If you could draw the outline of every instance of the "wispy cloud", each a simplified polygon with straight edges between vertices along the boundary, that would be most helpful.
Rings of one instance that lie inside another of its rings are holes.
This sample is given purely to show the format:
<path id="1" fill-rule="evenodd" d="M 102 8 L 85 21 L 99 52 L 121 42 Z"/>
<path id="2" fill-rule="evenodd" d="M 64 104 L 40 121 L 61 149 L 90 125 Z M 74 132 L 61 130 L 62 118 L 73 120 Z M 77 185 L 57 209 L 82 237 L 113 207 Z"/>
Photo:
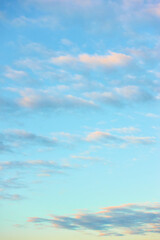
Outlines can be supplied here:
<path id="1" fill-rule="evenodd" d="M 114 135 L 108 132 L 96 131 L 94 132 L 92 132 L 87 135 L 86 140 L 87 141 L 91 142 L 92 141 L 100 141 L 108 143 L 113 142 L 117 143 L 136 144 L 141 144 L 145 145 L 148 144 L 152 144 L 156 142 L 156 138 L 154 137 L 150 137 L 132 136 L 122 136 Z"/>
<path id="2" fill-rule="evenodd" d="M 55 138 L 48 137 L 39 135 L 20 129 L 13 129 L 11 130 L 7 130 L 2 133 L 1 134 L 1 138 L 0 149 L 3 153 L 3 151 L 11 152 L 15 149 L 27 145 L 31 147 L 36 146 L 42 146 L 46 147 L 53 148 L 55 147 L 57 143 L 57 139 Z"/>
<path id="3" fill-rule="evenodd" d="M 54 29 L 58 27 L 59 26 L 59 22 L 58 21 L 55 17 L 47 16 L 36 18 L 30 18 L 26 16 L 20 16 L 18 17 L 13 19 L 11 23 L 12 23 L 12 25 L 19 27 L 23 27 L 28 26 L 32 27 L 34 26 L 38 27 Z"/>
<path id="4" fill-rule="evenodd" d="M 35 169 L 37 168 L 38 170 L 41 169 L 55 170 L 56 173 L 56 170 L 58 174 L 58 170 L 63 170 L 68 169 L 71 167 L 68 165 L 60 165 L 53 161 L 35 160 L 29 160 L 27 161 L 6 161 L 0 162 L 0 170 L 6 170 L 4 169 L 12 170 L 19 169 L 24 170 L 22 169 L 30 170 Z"/>
<path id="5" fill-rule="evenodd" d="M 6 76 L 6 77 L 11 79 L 15 81 L 19 79 L 21 79 L 27 76 L 27 73 L 23 71 L 19 70 L 16 70 L 9 67 L 6 68 L 6 73 L 5 71 L 4 76 Z"/>
<path id="6" fill-rule="evenodd" d="M 27 0 L 25 1 L 29 4 L 37 4 L 43 7 L 43 6 L 47 9 L 49 10 L 49 8 L 51 9 L 57 6 L 65 7 L 69 7 L 74 9 L 75 7 L 86 8 L 88 9 L 88 7 L 97 6 L 101 0 L 100 1 L 94 0 L 88 0 L 84 1 L 78 0 L 45 0 L 47 1 L 43 0 Z"/>
<path id="7" fill-rule="evenodd" d="M 141 87 L 133 85 L 129 85 L 127 86 L 112 88 L 111 91 L 105 92 L 94 92 L 84 93 L 84 95 L 94 100 L 98 100 L 98 101 L 102 102 L 107 105 L 111 105 L 119 107 L 121 107 L 125 105 L 139 103 L 143 103 L 151 101 L 156 101 L 156 96 L 151 93 L 150 92 L 150 91 L 142 89 Z"/>
<path id="8" fill-rule="evenodd" d="M 136 204 L 129 204 L 118 206 L 111 207 L 107 207 L 98 212 L 94 213 L 79 213 L 74 216 L 57 216 L 53 215 L 53 218 L 46 218 L 32 217 L 27 220 L 30 222 L 42 225 L 49 224 L 56 228 L 61 228 L 71 230 L 89 230 L 93 231 L 98 232 L 100 236 L 116 236 L 139 235 L 144 235 L 150 233 L 159 233 L 160 231 L 159 220 L 160 222 L 160 204 L 146 204 L 142 205 Z"/>
<path id="9" fill-rule="evenodd" d="M 160 115 L 159 115 L 152 113 L 148 113 L 144 116 L 152 118 L 160 118 Z"/>
<path id="10" fill-rule="evenodd" d="M 1 193 L 0 196 L 0 200 L 4 200 L 17 201 L 24 199 L 21 195 L 17 194 L 13 194 Z"/>
<path id="11" fill-rule="evenodd" d="M 154 4 L 149 4 L 148 8 L 147 8 L 146 12 L 152 15 L 152 16 L 156 16 L 156 17 L 160 18 L 160 3 L 156 3 Z"/>
<path id="12" fill-rule="evenodd" d="M 78 97 L 71 95 L 59 96 L 58 94 L 57 96 L 45 94 L 38 94 L 31 91 L 32 92 L 28 91 L 21 94 L 24 96 L 20 99 L 19 100 L 19 105 L 26 108 L 31 109 L 42 109 L 40 110 L 46 109 L 50 110 L 63 109 L 82 108 L 95 108 L 96 106 L 93 101 L 84 99 L 80 97 Z"/>

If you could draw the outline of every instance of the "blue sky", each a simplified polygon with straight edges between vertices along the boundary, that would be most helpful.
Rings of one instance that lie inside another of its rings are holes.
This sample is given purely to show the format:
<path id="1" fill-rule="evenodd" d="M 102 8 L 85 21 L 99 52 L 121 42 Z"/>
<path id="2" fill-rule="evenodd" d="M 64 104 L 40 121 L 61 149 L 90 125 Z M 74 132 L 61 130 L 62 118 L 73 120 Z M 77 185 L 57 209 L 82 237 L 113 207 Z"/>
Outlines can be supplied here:
<path id="1" fill-rule="evenodd" d="M 160 2 L 151 0 L 118 0 L 114 1 L 104 0 L 11 0 L 6 1 L 0 0 L 0 29 L 1 33 L 0 44 L 0 84 L 1 88 L 0 105 L 0 154 L 0 222 L 2 227 L 0 234 L 3 240 L 54 239 L 58 240 L 67 239 L 91 239 L 96 240 L 100 239 L 147 240 L 153 239 L 158 240 L 160 231 L 159 157 L 160 113 L 159 105 L 160 97 L 160 29 Z"/>

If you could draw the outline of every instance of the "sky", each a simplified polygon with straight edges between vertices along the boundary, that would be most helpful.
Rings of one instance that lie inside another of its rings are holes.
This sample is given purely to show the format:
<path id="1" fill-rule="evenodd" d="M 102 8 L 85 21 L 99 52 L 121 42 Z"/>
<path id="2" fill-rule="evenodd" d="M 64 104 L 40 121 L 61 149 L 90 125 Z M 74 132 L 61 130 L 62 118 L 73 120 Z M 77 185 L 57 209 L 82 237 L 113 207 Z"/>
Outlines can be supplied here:
<path id="1" fill-rule="evenodd" d="M 160 177 L 159 173 L 160 169 L 160 66 L 160 0 L 4 0 L 0 0 L 0 86 L 1 90 L 0 101 L 0 236 L 1 240 L 96 240 L 100 239 L 117 240 L 160 240 L 160 193 L 159 189 Z"/>

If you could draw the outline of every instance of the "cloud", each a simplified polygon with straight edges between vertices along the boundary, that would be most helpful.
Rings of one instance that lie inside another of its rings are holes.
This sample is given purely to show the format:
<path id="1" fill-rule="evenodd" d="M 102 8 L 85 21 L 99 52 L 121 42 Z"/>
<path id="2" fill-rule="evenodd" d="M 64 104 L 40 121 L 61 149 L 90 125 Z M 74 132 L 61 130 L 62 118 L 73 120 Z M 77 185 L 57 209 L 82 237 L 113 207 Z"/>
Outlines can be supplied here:
<path id="1" fill-rule="evenodd" d="M 156 4 L 150 4 L 146 11 L 148 13 L 152 15 L 152 16 L 156 16 L 156 17 L 160 18 L 160 3 Z"/>
<path id="2" fill-rule="evenodd" d="M 70 64 L 83 64 L 84 66 L 93 68 L 100 67 L 109 68 L 118 67 L 122 67 L 128 65 L 132 59 L 131 56 L 126 55 L 121 53 L 109 52 L 109 54 L 107 55 L 91 55 L 84 53 L 85 54 L 81 54 L 76 57 L 70 55 L 66 55 L 52 58 L 51 61 L 52 63 L 57 65 Z"/>
<path id="3" fill-rule="evenodd" d="M 116 143 L 136 144 L 143 144 L 141 145 L 152 144 L 156 142 L 156 141 L 155 137 L 149 137 L 131 136 L 120 136 L 114 135 L 108 132 L 96 131 L 88 134 L 86 138 L 86 141 L 91 142 L 97 141 L 101 141 L 105 143 L 115 142 Z"/>
<path id="4" fill-rule="evenodd" d="M 69 169 L 71 167 L 68 165 L 60 165 L 56 163 L 53 161 L 35 160 L 30 160 L 26 161 L 6 161 L 0 162 L 0 170 L 4 170 L 7 169 L 11 170 L 18 169 L 24 169 L 28 170 L 35 169 L 37 168 L 38 170 L 41 169 L 47 169 L 52 171 L 55 170 L 55 172 L 61 170 Z"/>
<path id="5" fill-rule="evenodd" d="M 84 99 L 82 98 L 71 95 L 64 95 L 62 96 L 55 93 L 51 95 L 49 92 L 35 92 L 35 91 L 31 89 L 27 89 L 26 91 L 21 91 L 20 93 L 22 96 L 22 98 L 18 100 L 19 105 L 22 107 L 30 109 L 39 109 L 41 110 L 46 109 L 50 110 L 59 109 L 63 109 L 82 108 L 96 108 L 96 105 L 93 101 Z"/>
<path id="6" fill-rule="evenodd" d="M 85 160 L 94 161 L 98 161 L 102 159 L 98 157 L 86 156 L 81 155 L 81 156 L 72 155 L 71 158 L 76 159 Z"/>
<path id="7" fill-rule="evenodd" d="M 17 194 L 12 194 L 2 193 L 4 194 L 0 194 L 0 200 L 4 200 L 17 201 L 24 199 L 21 195 Z"/>
<path id="8" fill-rule="evenodd" d="M 152 100 L 153 98 L 153 96 L 147 92 L 141 89 L 137 86 L 126 86 L 119 88 L 115 88 L 115 90 L 118 94 L 124 98 L 128 99 L 129 100 L 141 101 L 145 101 Z"/>
<path id="9" fill-rule="evenodd" d="M 124 127 L 120 128 L 116 128 L 108 129 L 108 131 L 122 133 L 126 133 L 139 132 L 140 130 L 140 129 L 133 127 Z"/>
<path id="10" fill-rule="evenodd" d="M 148 113 L 144 115 L 147 117 L 154 118 L 160 118 L 160 115 L 159 115 L 152 113 Z"/>
<path id="11" fill-rule="evenodd" d="M 117 137 L 107 132 L 96 131 L 94 132 L 93 132 L 89 134 L 88 135 L 86 138 L 86 140 L 90 142 L 91 141 L 104 141 L 108 142 L 117 141 L 122 141 L 120 137 Z"/>
<path id="12" fill-rule="evenodd" d="M 23 27 L 29 25 L 27 26 L 33 27 L 33 26 L 45 28 L 56 29 L 59 25 L 59 23 L 55 17 L 47 16 L 36 18 L 32 18 L 24 16 L 20 16 L 18 17 L 13 19 L 11 23 L 15 26 L 19 27 Z"/>
<path id="13" fill-rule="evenodd" d="M 144 137 L 130 136 L 125 136 L 124 139 L 129 143 L 138 144 L 142 144 L 146 145 L 155 143 L 155 137 Z"/>
<path id="14" fill-rule="evenodd" d="M 43 6 L 48 9 L 51 8 L 53 8 L 57 6 L 65 7 L 63 6 L 67 7 L 67 6 L 72 8 L 73 7 L 87 8 L 90 7 L 99 5 L 99 2 L 101 2 L 101 0 L 97 1 L 98 0 L 88 0 L 84 1 L 78 0 L 45 0 L 47 1 L 43 0 L 26 0 L 27 3 L 32 4 L 37 4 L 41 6 Z"/>
<path id="15" fill-rule="evenodd" d="M 31 147 L 38 146 L 42 146 L 50 148 L 54 148 L 57 144 L 57 139 L 55 138 L 48 137 L 39 135 L 20 129 L 14 129 L 10 130 L 7 130 L 1 133 L 0 136 L 1 136 L 0 149 L 1 152 L 12 152 L 14 148 L 15 149 L 27 145 Z"/>
<path id="16" fill-rule="evenodd" d="M 3 141 L 0 141 L 0 152 L 3 152 L 1 153 L 6 152 L 12 152 L 12 150 L 11 150 L 9 145 L 3 143 Z"/>
<path id="17" fill-rule="evenodd" d="M 16 64 L 19 66 L 27 68 L 32 70 L 33 71 L 38 72 L 36 71 L 42 70 L 42 65 L 44 64 L 42 60 L 38 59 L 34 59 L 27 58 L 23 59 L 16 61 Z M 33 52 L 33 49 L 32 50 Z M 34 50 L 35 52 L 35 49 Z"/>
<path id="18" fill-rule="evenodd" d="M 0 186 L 4 191 L 4 189 L 8 189 L 15 188 L 13 189 L 17 188 L 15 189 L 24 188 L 27 186 L 24 184 L 25 183 L 18 181 L 21 180 L 17 177 L 11 177 L 13 178 L 1 179 L 0 180 Z M 3 169 L 3 166 L 5 162 L 1 162 L 0 165 L 0 171 L 4 170 Z"/>
<path id="19" fill-rule="evenodd" d="M 84 84 L 86 84 L 85 80 L 81 81 L 74 79 L 74 83 L 68 87 L 68 85 L 58 85 L 54 87 L 48 88 L 37 89 L 31 88 L 21 88 L 7 87 L 4 92 L 7 97 L 1 97 L 0 100 L 1 109 L 4 110 L 1 112 L 11 112 L 17 113 L 25 111 L 32 112 L 36 109 L 38 112 L 53 111 L 61 111 L 76 110 L 80 109 L 84 110 L 89 109 L 94 110 L 98 110 L 101 106 L 112 105 L 110 106 L 120 107 L 127 106 L 139 103 L 155 102 L 159 100 L 159 96 L 155 93 L 138 86 L 133 85 L 129 85 L 122 87 L 115 87 L 117 88 L 110 87 L 108 91 L 98 92 L 100 91 L 90 92 L 82 92 L 82 89 L 76 89 L 76 85 L 78 82 L 78 87 L 84 87 Z M 105 88 L 97 84 L 87 82 L 88 86 L 95 88 Z M 80 91 L 76 96 L 69 92 L 69 91 L 75 90 Z"/>
<path id="20" fill-rule="evenodd" d="M 112 92 L 88 92 L 90 93 L 85 93 L 83 94 L 89 98 L 94 99 L 92 100 L 97 100 L 104 103 L 105 104 L 114 106 L 119 107 L 123 106 L 123 102 L 122 99 L 120 99 L 117 95 Z"/>
<path id="21" fill-rule="evenodd" d="M 104 92 L 88 92 L 83 94 L 86 96 L 94 100 L 94 101 L 97 100 L 104 103 L 104 104 L 111 105 L 118 107 L 121 107 L 125 105 L 139 103 L 144 103 L 150 101 L 156 101 L 156 96 L 152 95 L 154 94 L 146 90 L 141 88 L 141 87 L 133 85 L 127 85 L 129 86 L 117 87 L 110 90 L 112 91 Z"/>
<path id="22" fill-rule="evenodd" d="M 12 99 L 4 97 L 0 97 L 0 113 L 1 111 L 4 115 L 4 112 L 10 112 L 12 111 L 13 113 L 13 110 L 16 111 L 18 110 L 18 106 L 16 102 Z"/>
<path id="23" fill-rule="evenodd" d="M 7 67 L 6 69 L 6 73 L 5 71 L 4 76 L 6 76 L 6 77 L 11 79 L 14 80 L 20 79 L 26 77 L 27 75 L 27 73 L 23 71 L 13 69 L 9 67 Z"/>
<path id="24" fill-rule="evenodd" d="M 157 203 L 153 204 L 142 204 L 144 205 L 136 204 L 129 204 L 118 206 L 108 207 L 104 208 L 100 211 L 95 213 L 79 213 L 73 216 L 57 216 L 53 215 L 53 218 L 46 218 L 32 217 L 27 220 L 30 222 L 42 225 L 49 224 L 56 228 L 59 228 L 78 231 L 81 230 L 89 230 L 93 231 L 98 232 L 100 236 L 112 236 L 143 235 L 150 233 L 160 233 L 160 227 L 159 223 L 160 219 L 160 204 Z"/>
<path id="25" fill-rule="evenodd" d="M 57 143 L 57 141 L 54 137 L 53 139 L 48 137 L 40 136 L 42 135 L 37 135 L 33 133 L 28 132 L 24 130 L 18 129 L 12 129 L 14 130 L 9 130 L 5 131 L 5 133 L 4 138 L 9 141 L 15 140 L 15 141 L 23 144 L 27 143 L 36 144 L 40 144 L 52 147 Z"/>

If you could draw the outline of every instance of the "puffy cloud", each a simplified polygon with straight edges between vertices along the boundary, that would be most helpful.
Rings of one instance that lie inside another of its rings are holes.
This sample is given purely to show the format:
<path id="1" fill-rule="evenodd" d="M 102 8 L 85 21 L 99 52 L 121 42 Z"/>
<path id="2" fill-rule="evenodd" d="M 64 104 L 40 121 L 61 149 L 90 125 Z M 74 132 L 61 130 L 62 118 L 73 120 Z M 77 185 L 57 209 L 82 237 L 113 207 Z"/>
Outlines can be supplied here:
<path id="1" fill-rule="evenodd" d="M 128 204 L 119 206 L 107 207 L 98 212 L 92 213 L 79 213 L 73 216 L 53 216 L 53 218 L 46 218 L 32 217 L 27 220 L 30 222 L 43 225 L 44 224 L 50 224 L 56 228 L 61 228 L 71 230 L 90 230 L 98 232 L 102 236 L 110 236 L 112 235 L 117 236 L 134 235 L 138 234 L 139 235 L 143 235 L 149 233 L 160 233 L 160 227 L 159 223 L 160 219 L 160 204 L 144 204 L 143 205 L 137 204 Z"/>
<path id="2" fill-rule="evenodd" d="M 121 67 L 125 66 L 129 64 L 132 58 L 130 56 L 120 53 L 111 52 L 107 55 L 91 55 L 84 53 L 85 54 L 81 54 L 76 57 L 70 55 L 66 55 L 52 58 L 51 61 L 52 63 L 57 65 L 66 64 L 71 64 L 69 63 L 76 64 L 82 64 L 88 67 L 103 67 L 107 68 L 118 67 L 120 66 Z"/>

